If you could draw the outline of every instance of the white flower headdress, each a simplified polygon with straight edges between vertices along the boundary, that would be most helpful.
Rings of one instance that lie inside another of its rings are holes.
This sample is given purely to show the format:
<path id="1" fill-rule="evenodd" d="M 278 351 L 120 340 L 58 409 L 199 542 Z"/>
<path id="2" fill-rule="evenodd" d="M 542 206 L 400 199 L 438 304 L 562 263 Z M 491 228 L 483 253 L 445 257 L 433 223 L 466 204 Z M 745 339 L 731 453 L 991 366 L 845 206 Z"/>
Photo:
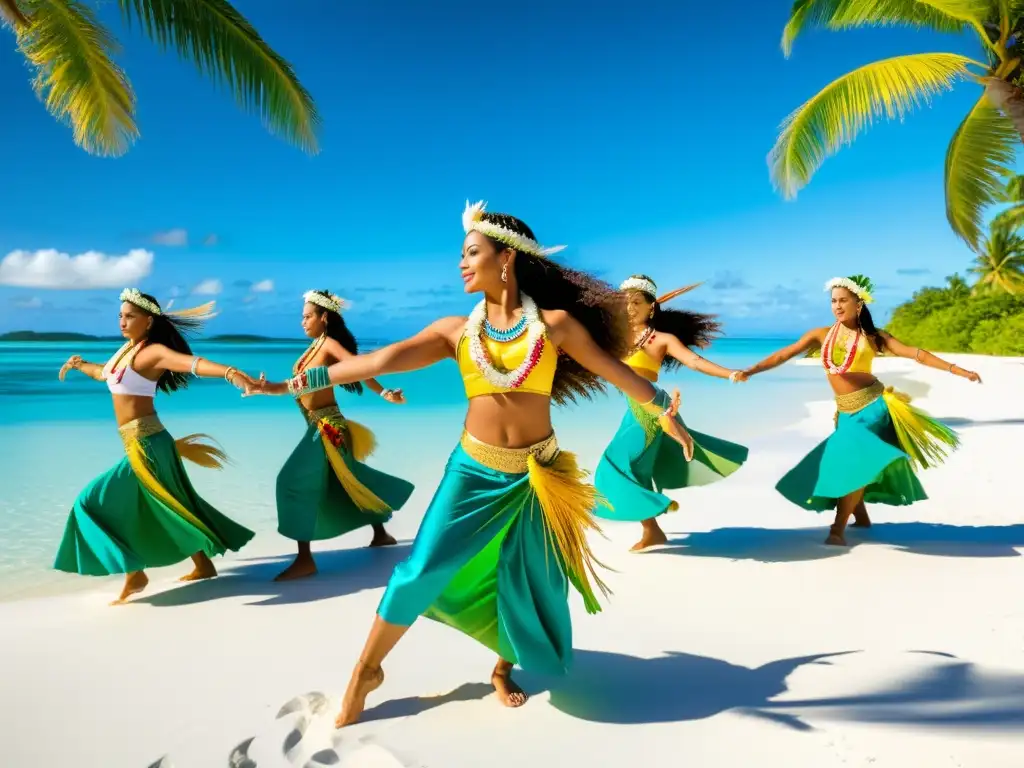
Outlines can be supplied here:
<path id="1" fill-rule="evenodd" d="M 126 288 L 120 293 L 119 300 L 122 302 L 128 302 L 148 312 L 153 315 L 161 315 L 162 311 L 155 303 L 145 298 L 137 288 Z"/>
<path id="2" fill-rule="evenodd" d="M 825 285 L 825 291 L 829 292 L 835 288 L 843 288 L 849 291 L 865 304 L 873 302 L 872 292 L 874 287 L 870 279 L 863 275 L 854 275 L 849 277 L 835 277 L 829 280 Z"/>
<path id="3" fill-rule="evenodd" d="M 197 307 L 175 311 L 164 311 L 154 302 L 148 299 L 136 288 L 125 288 L 120 294 L 119 298 L 120 302 L 128 302 L 155 316 L 161 315 L 172 318 L 185 318 L 201 322 L 216 316 L 214 309 L 216 303 L 211 301 Z"/>
<path id="4" fill-rule="evenodd" d="M 332 312 L 339 314 L 351 304 L 341 297 L 334 294 L 325 295 L 318 291 L 311 290 L 306 292 L 303 296 L 304 301 L 315 305 Z"/>
<path id="5" fill-rule="evenodd" d="M 462 218 L 464 230 L 467 234 L 471 231 L 477 231 L 502 243 L 520 252 L 526 253 L 543 258 L 563 250 L 566 246 L 562 245 L 550 247 L 543 247 L 535 241 L 493 222 L 487 221 L 483 217 L 486 204 L 483 200 L 472 205 L 466 200 L 466 206 Z"/>
<path id="6" fill-rule="evenodd" d="M 631 277 L 621 283 L 619 287 L 619 291 L 636 290 L 652 296 L 657 296 L 657 289 L 656 285 L 652 280 L 638 277 Z"/>

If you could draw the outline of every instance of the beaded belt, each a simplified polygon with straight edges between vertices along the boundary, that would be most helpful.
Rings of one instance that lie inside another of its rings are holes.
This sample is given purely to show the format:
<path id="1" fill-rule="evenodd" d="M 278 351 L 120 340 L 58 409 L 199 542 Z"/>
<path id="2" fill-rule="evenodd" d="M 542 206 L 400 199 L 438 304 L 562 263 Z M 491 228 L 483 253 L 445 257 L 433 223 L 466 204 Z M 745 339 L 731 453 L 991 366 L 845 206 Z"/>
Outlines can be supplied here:
<path id="1" fill-rule="evenodd" d="M 311 424 L 315 425 L 321 420 L 325 418 L 343 418 L 340 408 L 336 404 L 312 410 L 302 409 L 303 413 Z"/>
<path id="2" fill-rule="evenodd" d="M 554 461 L 560 451 L 554 434 L 539 443 L 523 448 L 510 448 L 495 446 L 483 442 L 464 431 L 459 443 L 470 458 L 491 469 L 509 474 L 522 474 L 528 471 L 528 456 L 533 455 L 538 463 L 546 465 Z"/>
<path id="3" fill-rule="evenodd" d="M 884 394 L 886 388 L 881 382 L 876 380 L 872 385 L 848 394 L 836 395 L 836 403 L 838 412 L 850 414 L 855 413 L 868 406 Z"/>
<path id="4" fill-rule="evenodd" d="M 165 428 L 156 414 L 151 414 L 131 421 L 119 427 L 119 432 L 125 444 L 127 445 L 132 442 L 163 432 Z"/>

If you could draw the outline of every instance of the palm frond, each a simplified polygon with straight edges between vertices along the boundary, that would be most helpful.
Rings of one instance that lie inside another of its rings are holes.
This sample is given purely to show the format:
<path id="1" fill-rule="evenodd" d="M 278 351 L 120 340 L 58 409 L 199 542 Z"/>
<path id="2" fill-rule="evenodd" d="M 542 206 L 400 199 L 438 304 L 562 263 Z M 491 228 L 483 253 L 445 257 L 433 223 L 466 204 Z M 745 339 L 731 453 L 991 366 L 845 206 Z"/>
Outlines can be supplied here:
<path id="1" fill-rule="evenodd" d="M 30 24 L 17 29 L 17 45 L 34 69 L 33 87 L 51 114 L 71 126 L 75 143 L 90 153 L 111 156 L 123 155 L 139 134 L 135 121 L 135 97 L 126 75 L 112 58 L 119 48 L 115 39 L 98 21 L 93 11 L 77 0 L 20 0 L 21 8 L 30 19 Z"/>
<path id="2" fill-rule="evenodd" d="M 950 15 L 928 3 L 911 0 L 795 0 L 790 12 L 790 17 L 784 30 L 781 44 L 785 56 L 789 58 L 794 40 L 804 29 L 818 27 L 834 30 L 840 30 L 869 25 L 880 26 L 909 26 L 951 33 L 962 31 L 966 25 L 964 20 Z"/>
<path id="3" fill-rule="evenodd" d="M 0 0 L 0 21 L 6 22 L 16 28 L 19 26 L 27 26 L 30 22 L 19 7 L 18 0 Z"/>
<path id="4" fill-rule="evenodd" d="M 299 81 L 290 64 L 269 46 L 244 16 L 225 0 L 117 0 L 127 23 L 139 23 L 146 34 L 162 48 L 172 47 L 183 58 L 191 60 L 203 74 L 220 84 L 224 84 L 244 109 L 258 113 L 269 130 L 310 153 L 318 152 L 316 133 L 320 120 L 313 99 Z"/>
<path id="5" fill-rule="evenodd" d="M 908 112 L 926 102 L 936 93 L 952 89 L 957 80 L 969 76 L 968 66 L 980 64 L 960 55 L 948 53 L 930 53 L 903 56 L 879 61 L 860 68 L 834 81 L 788 116 L 781 126 L 780 134 L 768 157 L 772 183 L 791 199 L 810 179 L 826 158 L 834 154 L 842 145 L 851 143 L 858 134 L 879 116 L 902 119 Z"/>
<path id="6" fill-rule="evenodd" d="M 979 26 L 987 22 L 998 22 L 1000 13 L 1000 0 L 916 0 L 917 4 L 929 7 L 935 11 L 953 19 Z"/>
<path id="7" fill-rule="evenodd" d="M 954 231 L 974 248 L 978 247 L 985 208 L 999 200 L 1005 188 L 1005 170 L 1012 165 L 1020 138 L 1012 122 L 991 104 L 987 96 L 983 94 L 956 130 L 947 150 L 945 165 L 945 195 L 948 220 Z"/>
<path id="8" fill-rule="evenodd" d="M 1024 223 L 1024 204 L 1016 204 L 997 214 L 993 220 L 994 225 L 1009 229 L 1019 229 Z"/>

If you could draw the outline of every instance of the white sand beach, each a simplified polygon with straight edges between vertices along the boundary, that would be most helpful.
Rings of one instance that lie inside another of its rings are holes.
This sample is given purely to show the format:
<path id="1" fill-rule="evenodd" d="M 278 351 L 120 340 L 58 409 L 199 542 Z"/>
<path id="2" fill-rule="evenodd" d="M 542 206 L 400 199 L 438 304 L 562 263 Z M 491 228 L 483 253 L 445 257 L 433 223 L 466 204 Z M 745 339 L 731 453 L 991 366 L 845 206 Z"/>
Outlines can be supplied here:
<path id="1" fill-rule="evenodd" d="M 270 581 L 292 552 L 289 541 L 262 534 L 240 553 L 218 560 L 221 578 L 186 586 L 175 581 L 188 564 L 152 571 L 150 589 L 128 606 L 108 607 L 119 580 L 82 580 L 77 591 L 0 602 L 0 708 L 0 765 L 14 768 L 71 765 L 82 768 L 342 766 L 346 768 L 518 768 L 524 765 L 617 766 L 729 766 L 931 768 L 1020 766 L 1024 752 L 1024 531 L 1020 447 L 1024 442 L 1024 360 L 951 355 L 947 358 L 982 374 L 983 386 L 901 360 L 877 360 L 879 378 L 918 397 L 914 403 L 958 429 L 964 444 L 945 464 L 921 475 L 930 500 L 907 508 L 872 507 L 873 529 L 848 532 L 849 548 L 824 546 L 829 516 L 800 511 L 774 492 L 775 481 L 832 428 L 830 402 L 812 403 L 805 422 L 749 441 L 751 459 L 735 476 L 714 485 L 674 494 L 682 508 L 664 520 L 672 545 L 656 553 L 628 554 L 640 526 L 611 523 L 594 543 L 614 593 L 599 615 L 589 616 L 574 592 L 575 668 L 565 679 L 517 676 L 533 698 L 518 711 L 500 707 L 486 684 L 494 659 L 483 647 L 443 626 L 421 619 L 386 662 L 387 681 L 369 700 L 363 723 L 337 732 L 331 724 L 391 568 L 405 554 L 459 427 L 457 418 L 445 428 L 417 434 L 425 460 L 404 473 L 418 485 L 415 497 L 390 525 L 401 545 L 371 552 L 363 531 L 317 547 L 321 574 L 307 581 L 279 584 Z M 603 447 L 582 419 L 561 429 L 560 439 L 593 468 Z M 258 478 L 272 509 L 273 476 Z"/>

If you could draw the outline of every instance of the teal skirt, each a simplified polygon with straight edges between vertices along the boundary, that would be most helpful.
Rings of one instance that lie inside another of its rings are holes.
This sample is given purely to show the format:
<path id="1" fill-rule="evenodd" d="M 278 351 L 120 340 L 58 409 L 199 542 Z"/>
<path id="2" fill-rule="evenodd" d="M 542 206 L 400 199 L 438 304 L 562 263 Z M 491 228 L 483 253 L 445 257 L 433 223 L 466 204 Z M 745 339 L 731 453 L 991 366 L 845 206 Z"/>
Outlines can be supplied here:
<path id="1" fill-rule="evenodd" d="M 364 526 L 389 521 L 393 511 L 403 507 L 415 488 L 411 483 L 372 468 L 361 462 L 373 449 L 373 437 L 365 427 L 344 419 L 336 406 L 308 413 L 309 427 L 279 473 L 276 484 L 276 495 L 279 533 L 296 541 L 310 541 L 334 538 Z"/>
<path id="2" fill-rule="evenodd" d="M 662 491 L 710 484 L 730 475 L 742 466 L 749 454 L 746 447 L 688 429 L 694 441 L 693 461 L 687 463 L 681 445 L 664 433 L 653 416 L 646 413 L 631 401 L 617 432 L 601 457 L 595 476 L 596 489 L 608 503 L 608 507 L 598 509 L 595 514 L 602 518 L 621 521 L 643 521 L 678 508 L 678 503 L 664 495 Z"/>
<path id="3" fill-rule="evenodd" d="M 834 509 L 839 499 L 864 488 L 864 502 L 898 506 L 909 505 L 928 498 L 915 472 L 915 467 L 926 468 L 941 461 L 947 448 L 954 448 L 959 444 L 955 432 L 923 412 L 909 405 L 909 398 L 877 384 L 838 399 L 841 408 L 843 399 L 856 403 L 858 399 L 870 403 L 852 412 L 845 409 L 837 413 L 835 431 L 817 446 L 777 483 L 776 490 L 792 503 L 809 510 L 822 511 Z"/>
<path id="4" fill-rule="evenodd" d="M 98 576 L 125 573 L 175 564 L 201 552 L 212 557 L 228 550 L 237 551 L 253 537 L 253 532 L 229 519 L 201 498 L 191 484 L 182 462 L 182 456 L 207 467 L 219 467 L 224 454 L 196 440 L 200 435 L 192 435 L 175 442 L 154 415 L 137 420 L 120 427 L 127 454 L 118 464 L 95 479 L 80 493 L 71 510 L 53 567 L 64 572 Z"/>
<path id="5" fill-rule="evenodd" d="M 377 612 L 388 623 L 409 627 L 420 614 L 445 624 L 477 640 L 505 660 L 541 674 L 563 674 L 569 667 L 572 654 L 572 627 L 567 603 L 570 583 L 582 594 L 589 611 L 599 611 L 587 574 L 594 574 L 593 561 L 585 540 L 585 530 L 597 528 L 591 514 L 596 497 L 592 486 L 584 485 L 573 455 L 559 451 L 553 438 L 529 449 L 504 449 L 482 444 L 466 434 L 450 456 L 440 485 L 424 517 L 408 559 L 396 566 Z"/>

